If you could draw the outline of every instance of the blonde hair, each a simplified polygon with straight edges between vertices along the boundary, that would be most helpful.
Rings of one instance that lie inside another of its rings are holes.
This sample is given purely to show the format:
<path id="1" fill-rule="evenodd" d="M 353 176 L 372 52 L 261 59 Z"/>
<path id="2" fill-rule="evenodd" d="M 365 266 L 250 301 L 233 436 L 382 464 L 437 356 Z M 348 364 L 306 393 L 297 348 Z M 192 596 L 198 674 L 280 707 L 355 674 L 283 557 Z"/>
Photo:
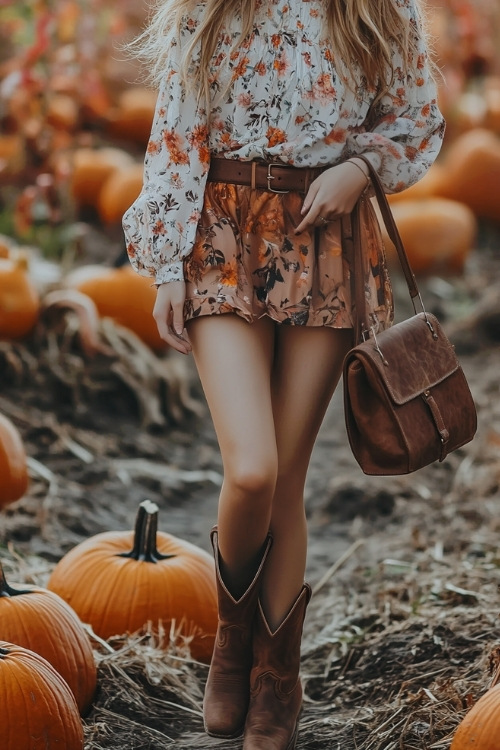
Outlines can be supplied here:
<path id="1" fill-rule="evenodd" d="M 327 4 L 328 28 L 325 32 L 332 41 L 332 53 L 345 64 L 353 79 L 355 71 L 360 71 L 365 78 L 369 88 L 377 91 L 377 100 L 387 92 L 395 76 L 393 56 L 395 48 L 402 60 L 404 72 L 407 72 L 408 62 L 416 51 L 419 38 L 426 36 L 422 25 L 415 27 L 399 12 L 396 0 L 324 0 Z M 238 11 L 241 15 L 241 27 L 234 43 L 234 48 L 251 33 L 255 16 L 260 0 L 203 0 L 206 8 L 201 21 L 189 42 L 182 51 L 180 73 L 188 88 L 199 91 L 208 103 L 210 99 L 210 67 L 219 37 L 227 22 Z M 137 54 L 147 62 L 150 80 L 156 84 L 162 79 L 164 60 L 168 53 L 167 40 L 178 37 L 187 17 L 200 0 L 156 0 L 156 7 L 146 30 L 131 46 Z"/>

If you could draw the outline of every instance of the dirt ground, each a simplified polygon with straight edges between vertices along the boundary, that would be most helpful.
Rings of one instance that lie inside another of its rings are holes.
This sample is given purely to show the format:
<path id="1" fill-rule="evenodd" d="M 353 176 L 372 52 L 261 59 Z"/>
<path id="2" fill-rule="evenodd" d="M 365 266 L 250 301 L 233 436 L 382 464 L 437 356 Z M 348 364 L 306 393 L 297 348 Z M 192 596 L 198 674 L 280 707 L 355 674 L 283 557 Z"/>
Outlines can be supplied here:
<path id="1" fill-rule="evenodd" d="M 455 344 L 478 408 L 479 429 L 475 440 L 446 459 L 407 477 L 377 478 L 363 476 L 350 451 L 344 428 L 341 387 L 332 401 L 315 447 L 306 490 L 310 543 L 307 577 L 314 591 L 305 626 L 303 657 L 305 700 L 298 750 L 423 750 L 449 747 L 453 732 L 464 713 L 490 685 L 500 645 L 498 587 L 500 583 L 500 408 L 499 387 L 500 293 L 499 232 L 483 227 L 479 250 L 471 256 L 463 277 L 451 279 L 438 276 L 421 281 L 424 300 L 445 324 Z M 215 437 L 193 365 L 170 355 L 163 376 L 111 366 L 105 356 L 89 362 L 78 348 L 78 336 L 46 318 L 31 340 L 21 345 L 0 344 L 0 410 L 12 418 L 22 432 L 30 459 L 31 488 L 25 498 L 0 513 L 0 554 L 10 580 L 44 583 L 57 560 L 75 544 L 100 531 L 132 528 L 138 503 L 148 497 L 160 506 L 160 528 L 209 550 L 208 532 L 215 519 L 222 470 Z M 122 640 L 112 653 L 95 643 L 100 678 L 95 707 L 85 721 L 86 749 L 240 748 L 240 742 L 212 741 L 202 733 L 201 700 L 207 669 L 172 648 L 165 652 L 154 635 Z M 399 318 L 409 311 L 400 277 L 394 275 Z M 147 380 L 151 397 L 141 401 L 137 393 Z M 138 359 L 142 350 L 136 348 L 127 359 Z M 127 360 L 126 348 L 113 362 Z"/>

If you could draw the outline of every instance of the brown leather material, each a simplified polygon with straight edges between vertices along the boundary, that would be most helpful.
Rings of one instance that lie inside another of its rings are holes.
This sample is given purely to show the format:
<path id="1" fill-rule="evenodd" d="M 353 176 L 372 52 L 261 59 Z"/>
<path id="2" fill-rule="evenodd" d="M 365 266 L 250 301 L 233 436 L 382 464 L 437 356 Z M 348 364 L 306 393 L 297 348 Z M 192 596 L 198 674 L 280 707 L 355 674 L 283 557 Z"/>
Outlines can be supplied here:
<path id="1" fill-rule="evenodd" d="M 275 632 L 271 632 L 260 603 L 257 609 L 253 639 L 254 663 L 251 674 L 251 686 L 250 703 L 245 728 L 243 750 L 294 750 L 297 741 L 299 716 L 302 705 L 302 687 L 299 674 L 300 668 L 300 647 L 304 620 L 307 606 L 311 596 L 311 588 L 305 583 L 295 602 L 287 616 Z"/>
<path id="2" fill-rule="evenodd" d="M 344 401 L 347 432 L 353 453 L 364 472 L 368 474 L 393 475 L 410 473 L 437 460 L 442 461 L 448 454 L 471 440 L 476 430 L 476 410 L 467 382 L 451 345 L 434 316 L 429 313 L 421 313 L 379 334 L 354 348 L 347 354 L 344 364 Z M 430 321 L 437 337 L 430 332 L 426 319 Z"/>
<path id="3" fill-rule="evenodd" d="M 250 673 L 252 666 L 252 634 L 263 569 L 272 541 L 271 536 L 267 537 L 260 563 L 251 583 L 240 599 L 235 599 L 227 588 L 221 576 L 217 527 L 210 532 L 214 552 L 219 613 L 219 619 L 214 648 L 204 695 L 203 708 L 205 731 L 210 735 L 221 738 L 231 738 L 239 736 L 243 731 L 249 703 L 250 681 Z"/>
<path id="4" fill-rule="evenodd" d="M 354 456 L 365 473 L 371 475 L 397 475 L 410 473 L 437 460 L 441 461 L 452 451 L 472 440 L 477 428 L 476 408 L 464 374 L 452 346 L 434 315 L 424 311 L 375 335 L 366 316 L 365 293 L 362 280 L 363 256 L 359 228 L 358 205 L 349 217 L 342 222 L 343 248 L 351 264 L 355 313 L 354 339 L 357 344 L 346 356 L 343 369 L 345 421 L 349 440 Z M 369 161 L 365 160 L 370 170 L 370 176 L 384 221 L 397 250 L 412 301 L 420 294 L 400 237 L 378 176 Z"/>
<path id="5" fill-rule="evenodd" d="M 208 181 L 219 182 L 224 182 L 252 187 L 277 192 L 286 192 L 295 191 L 306 194 L 309 186 L 327 167 L 307 168 L 288 166 L 282 163 L 270 163 L 229 159 L 221 157 L 212 157 L 208 175 Z"/>

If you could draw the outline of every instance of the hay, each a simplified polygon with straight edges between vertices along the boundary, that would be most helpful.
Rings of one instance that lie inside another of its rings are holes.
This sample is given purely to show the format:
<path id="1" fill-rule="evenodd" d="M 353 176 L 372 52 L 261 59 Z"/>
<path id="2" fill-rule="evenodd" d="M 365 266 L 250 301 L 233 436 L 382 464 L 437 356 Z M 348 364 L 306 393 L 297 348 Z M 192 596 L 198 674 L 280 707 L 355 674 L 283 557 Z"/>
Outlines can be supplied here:
<path id="1" fill-rule="evenodd" d="M 45 311 L 32 334 L 31 340 L 26 342 L 0 342 L 0 382 L 7 384 L 14 383 L 28 387 L 56 388 L 75 409 L 95 408 L 107 400 L 137 413 L 143 428 L 153 427 L 162 428 L 168 425 L 183 423 L 190 416 L 201 416 L 203 412 L 202 404 L 191 395 L 191 374 L 182 357 L 169 353 L 163 356 L 157 355 L 133 332 L 108 318 L 96 319 L 93 324 L 83 325 L 81 318 L 74 310 L 51 306 L 50 315 Z M 93 331 L 90 340 L 86 329 Z"/>

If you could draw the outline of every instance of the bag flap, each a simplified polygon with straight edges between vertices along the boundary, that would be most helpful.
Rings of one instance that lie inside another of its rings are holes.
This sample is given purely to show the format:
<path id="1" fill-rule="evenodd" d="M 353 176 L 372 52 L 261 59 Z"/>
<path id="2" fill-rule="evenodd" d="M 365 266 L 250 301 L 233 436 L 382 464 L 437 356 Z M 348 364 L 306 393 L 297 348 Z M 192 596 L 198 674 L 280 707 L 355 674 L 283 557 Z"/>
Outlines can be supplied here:
<path id="1" fill-rule="evenodd" d="M 347 367 L 354 357 L 362 362 L 366 369 L 375 369 L 379 375 L 395 404 L 404 404 L 441 382 L 460 367 L 454 349 L 434 315 L 427 313 L 419 313 L 404 321 L 396 324 L 352 349 L 347 356 L 346 363 Z M 433 330 L 431 330 L 426 320 L 428 320 Z"/>

